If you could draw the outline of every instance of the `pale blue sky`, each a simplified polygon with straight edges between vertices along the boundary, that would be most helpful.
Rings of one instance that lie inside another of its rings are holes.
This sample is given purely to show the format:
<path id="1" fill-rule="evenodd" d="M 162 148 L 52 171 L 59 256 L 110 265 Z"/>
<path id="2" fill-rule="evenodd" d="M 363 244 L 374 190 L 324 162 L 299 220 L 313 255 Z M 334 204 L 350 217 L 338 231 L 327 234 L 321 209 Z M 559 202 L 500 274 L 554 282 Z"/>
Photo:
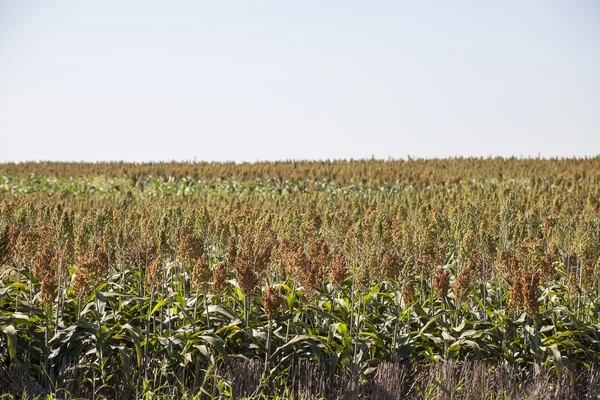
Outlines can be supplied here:
<path id="1" fill-rule="evenodd" d="M 294 159 L 480 156 L 579 156 L 600 154 L 600 1 L 426 1 L 422 2 L 292 1 L 48 1 L 6 0 L 0 2 L 0 162 L 27 160 L 230 160 L 241 161 Z"/>

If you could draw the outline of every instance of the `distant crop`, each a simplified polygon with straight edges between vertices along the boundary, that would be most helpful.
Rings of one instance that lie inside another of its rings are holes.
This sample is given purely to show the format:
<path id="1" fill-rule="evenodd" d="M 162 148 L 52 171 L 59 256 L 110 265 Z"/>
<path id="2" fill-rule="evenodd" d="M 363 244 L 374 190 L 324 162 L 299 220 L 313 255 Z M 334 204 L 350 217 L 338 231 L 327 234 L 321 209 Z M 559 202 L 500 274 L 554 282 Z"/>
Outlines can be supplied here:
<path id="1" fill-rule="evenodd" d="M 140 398 L 429 398 L 598 398 L 600 355 L 600 160 L 566 160 L 466 159 L 446 160 L 300 162 L 247 164 L 0 164 L 0 343 L 0 391 L 25 398 L 135 399 Z"/>

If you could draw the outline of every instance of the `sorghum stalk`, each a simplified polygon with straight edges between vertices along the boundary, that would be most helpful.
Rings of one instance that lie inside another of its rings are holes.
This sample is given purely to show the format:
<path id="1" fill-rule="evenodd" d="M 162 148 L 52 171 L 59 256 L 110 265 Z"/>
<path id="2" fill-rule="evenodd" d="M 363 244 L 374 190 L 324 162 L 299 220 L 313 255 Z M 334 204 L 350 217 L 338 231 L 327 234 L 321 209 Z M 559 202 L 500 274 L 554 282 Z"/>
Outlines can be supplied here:
<path id="1" fill-rule="evenodd" d="M 579 282 L 580 290 L 577 291 L 578 295 L 577 308 L 577 317 L 580 318 L 581 300 L 581 295 L 583 287 L 582 275 L 583 269 L 583 264 L 579 257 L 578 256 L 579 274 Z"/>
<path id="2" fill-rule="evenodd" d="M 248 315 L 247 300 L 247 296 L 244 292 L 243 297 L 243 302 L 244 320 L 244 327 L 247 328 L 248 328 Z"/>
<path id="3" fill-rule="evenodd" d="M 49 307 L 46 303 L 46 309 L 45 330 L 45 337 L 44 360 L 45 370 L 48 371 L 49 369 L 49 314 L 50 312 Z"/>
<path id="4" fill-rule="evenodd" d="M 435 309 L 434 305 L 436 296 L 435 291 L 433 275 L 431 275 L 430 279 L 429 277 L 430 285 L 429 296 L 430 302 L 431 314 L 432 318 L 435 314 Z"/>
<path id="5" fill-rule="evenodd" d="M 104 384 L 104 367 L 103 359 L 104 361 L 103 352 L 103 336 L 101 318 L 99 307 L 98 293 L 99 292 L 95 291 L 94 296 L 95 296 L 96 308 L 97 319 L 99 334 L 98 332 L 99 337 L 99 341 L 97 343 L 97 349 L 99 356 L 99 365 L 102 372 L 101 374 L 102 382 Z"/>
<path id="6" fill-rule="evenodd" d="M 394 330 L 392 340 L 392 350 L 393 350 L 395 355 L 396 355 L 396 351 L 395 353 L 396 348 L 397 332 L 398 328 L 399 314 L 400 314 L 398 309 L 396 320 L 394 324 Z"/>
<path id="7" fill-rule="evenodd" d="M 63 258 L 62 255 L 62 251 L 61 254 L 59 261 L 58 272 L 58 283 L 57 296 L 58 294 L 57 303 L 56 317 L 55 328 L 55 333 L 54 331 L 55 335 L 58 329 L 59 321 L 60 304 L 61 300 L 61 288 L 62 262 Z"/>
<path id="8" fill-rule="evenodd" d="M 169 284 L 167 273 L 167 268 L 163 268 L 163 282 L 162 293 L 163 299 L 166 299 L 167 295 L 167 286 L 171 286 Z M 161 318 L 160 323 L 161 329 L 160 333 L 162 337 L 163 336 L 164 324 L 164 319 L 166 312 L 164 311 L 164 307 L 161 307 Z M 172 336 L 171 318 L 169 318 L 168 323 L 169 336 Z"/>
<path id="9" fill-rule="evenodd" d="M 196 297 L 194 305 L 194 309 L 193 320 L 194 321 L 192 329 L 194 333 L 196 330 L 197 312 L 199 297 L 198 292 L 196 292 Z"/>
<path id="10" fill-rule="evenodd" d="M 280 300 L 279 293 L 272 287 L 268 287 L 264 294 L 263 292 L 262 298 L 264 305 L 264 309 L 268 322 L 268 327 L 267 345 L 265 357 L 265 374 L 268 369 L 268 361 L 270 357 L 271 344 L 272 338 L 272 322 L 276 317 L 279 311 L 279 306 Z"/>
<path id="11" fill-rule="evenodd" d="M 33 292 L 34 291 L 33 284 L 33 275 L 32 262 L 31 260 L 28 264 L 29 268 L 30 292 L 30 297 L 29 302 L 30 304 L 33 300 L 34 295 Z M 29 312 L 29 313 L 31 317 L 31 309 Z"/>
<path id="12" fill-rule="evenodd" d="M 293 307 L 295 291 L 295 280 L 292 279 L 292 283 L 291 300 L 291 305 L 289 310 L 291 315 L 293 312 Z M 290 331 L 290 327 L 292 322 L 292 318 L 289 318 L 287 323 L 285 341 L 287 344 L 288 340 Z"/>
<path id="13" fill-rule="evenodd" d="M 143 270 L 141 264 L 140 253 L 138 250 L 137 255 L 138 263 L 137 263 L 139 271 L 138 280 L 138 292 L 140 295 L 144 295 L 143 290 L 143 286 L 142 282 L 143 276 Z M 146 269 L 147 267 L 147 256 L 146 258 Z"/>
<path id="14" fill-rule="evenodd" d="M 487 320 L 487 270 L 487 264 L 484 260 L 483 266 L 484 272 L 483 296 L 484 314 L 484 320 L 488 321 Z"/>
<path id="15" fill-rule="evenodd" d="M 205 288 L 204 293 L 204 298 L 206 315 L 207 325 L 207 329 L 210 329 L 211 324 L 210 323 L 209 307 L 208 300 L 208 292 Z"/>
<path id="16" fill-rule="evenodd" d="M 17 293 L 15 297 L 15 313 L 19 312 L 18 311 L 18 299 L 20 290 L 18 285 L 17 287 Z M 20 282 L 21 270 L 21 263 L 19 262 L 17 262 L 17 282 L 21 283 Z"/>
<path id="17" fill-rule="evenodd" d="M 352 282 L 351 297 L 350 316 L 349 314 L 350 319 L 349 324 L 350 322 L 349 333 L 351 337 L 353 332 L 354 317 L 353 319 L 354 307 L 355 283 L 356 273 L 356 272 L 353 267 L 354 267 L 351 262 L 351 268 L 353 271 Z"/>
<path id="18" fill-rule="evenodd" d="M 154 293 L 155 292 L 151 291 L 151 295 L 149 307 L 147 315 L 146 328 L 146 336 L 144 352 L 144 374 L 146 382 L 148 379 L 148 369 L 146 364 L 148 360 L 148 349 L 150 333 L 150 327 L 151 311 L 153 306 L 154 300 Z"/>
<path id="19" fill-rule="evenodd" d="M 334 304 L 333 300 L 335 296 L 335 289 L 331 289 L 333 290 L 328 294 L 330 306 L 330 311 L 331 315 L 334 315 Z M 328 331 L 328 344 L 332 344 L 331 343 L 333 339 L 333 333 L 330 328 Z"/>
<path id="20" fill-rule="evenodd" d="M 271 344 L 272 338 L 272 324 L 271 319 L 268 319 L 267 334 L 267 347 L 265 357 L 265 374 L 268 370 L 268 361 L 270 357 Z"/>

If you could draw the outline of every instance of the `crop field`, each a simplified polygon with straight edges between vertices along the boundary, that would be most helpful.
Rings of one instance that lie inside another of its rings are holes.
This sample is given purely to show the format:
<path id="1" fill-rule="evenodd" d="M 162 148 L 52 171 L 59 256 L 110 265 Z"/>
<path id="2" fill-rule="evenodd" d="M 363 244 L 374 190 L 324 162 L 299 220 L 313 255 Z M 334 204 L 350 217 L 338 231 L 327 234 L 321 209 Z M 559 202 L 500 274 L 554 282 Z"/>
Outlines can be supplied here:
<path id="1" fill-rule="evenodd" d="M 450 159 L 446 160 L 286 162 L 244 164 L 224 163 L 44 163 L 0 164 L 0 392 L 13 399 L 600 399 L 600 157 L 581 159 Z"/>

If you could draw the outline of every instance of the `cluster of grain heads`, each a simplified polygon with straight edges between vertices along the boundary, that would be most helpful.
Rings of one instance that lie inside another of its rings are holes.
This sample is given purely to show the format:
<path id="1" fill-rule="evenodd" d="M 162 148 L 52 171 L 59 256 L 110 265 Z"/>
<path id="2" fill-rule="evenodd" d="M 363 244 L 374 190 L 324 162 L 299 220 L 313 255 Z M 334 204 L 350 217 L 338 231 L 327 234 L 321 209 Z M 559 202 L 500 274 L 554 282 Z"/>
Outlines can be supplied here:
<path id="1" fill-rule="evenodd" d="M 244 321 L 247 326 L 252 297 L 259 288 L 261 280 L 266 278 L 267 272 L 267 267 L 270 259 L 273 243 L 267 232 L 257 230 L 253 232 L 248 232 L 241 240 L 235 256 L 235 273 L 237 284 L 243 293 L 244 301 L 243 307 L 244 313 Z"/>
<path id="2" fill-rule="evenodd" d="M 186 234 L 181 237 L 177 253 L 177 258 L 183 265 L 187 269 L 191 267 L 196 261 L 202 257 L 203 253 L 203 245 L 202 241 L 198 236 L 191 234 Z"/>
<path id="3" fill-rule="evenodd" d="M 82 260 L 77 266 L 73 277 L 72 286 L 75 293 L 80 297 L 88 294 L 92 288 L 98 285 L 107 276 L 109 268 L 109 259 L 103 247 L 94 244 L 94 247 L 89 258 Z"/>
<path id="4" fill-rule="evenodd" d="M 211 291 L 217 298 L 222 295 L 226 293 L 227 285 L 227 269 L 225 265 L 221 262 L 216 265 L 216 266 L 213 272 L 213 281 Z"/>
<path id="5" fill-rule="evenodd" d="M 269 358 L 271 354 L 272 338 L 273 322 L 277 316 L 279 312 L 281 300 L 280 294 L 278 290 L 271 286 L 269 286 L 263 293 L 261 297 L 263 301 L 264 307 L 264 311 L 267 318 L 267 339 L 265 357 L 265 371 L 267 371 L 268 366 Z"/>
<path id="6" fill-rule="evenodd" d="M 510 292 L 510 296 L 509 307 L 512 311 L 516 313 L 520 311 L 523 307 L 525 302 L 523 295 L 523 283 L 522 278 L 519 277 L 515 279 L 514 278 Z"/>
<path id="7" fill-rule="evenodd" d="M 302 276 L 302 286 L 304 294 L 309 301 L 315 298 L 318 294 L 318 290 L 322 287 L 324 274 L 324 270 L 323 269 L 317 260 L 313 259 L 308 262 Z"/>
<path id="8" fill-rule="evenodd" d="M 396 281 L 401 273 L 403 264 L 401 258 L 396 251 L 385 251 L 381 257 L 378 271 L 380 276 L 384 279 L 392 281 Z"/>
<path id="9" fill-rule="evenodd" d="M 338 253 L 335 257 L 332 266 L 330 276 L 330 280 L 334 289 L 335 290 L 339 290 L 342 286 L 347 277 L 348 273 L 347 268 L 347 262 L 346 258 L 342 253 Z"/>
<path id="10" fill-rule="evenodd" d="M 455 283 L 453 289 L 454 295 L 456 300 L 462 303 L 466 301 L 470 293 L 471 289 L 471 285 L 473 270 L 472 264 L 465 264 L 461 269 L 456 278 Z"/>
<path id="11" fill-rule="evenodd" d="M 556 266 L 560 261 L 561 256 L 557 245 L 553 242 L 551 242 L 548 247 L 544 257 L 541 263 L 539 271 L 541 281 L 546 284 L 553 282 L 556 278 Z"/>
<path id="12" fill-rule="evenodd" d="M 48 305 L 54 302 L 58 293 L 58 280 L 65 281 L 68 274 L 68 272 L 62 263 L 60 255 L 60 251 L 56 252 L 49 247 L 45 247 L 36 254 L 33 270 L 33 274 L 38 280 L 42 282 L 40 293 L 40 301 L 45 304 Z"/>
<path id="13" fill-rule="evenodd" d="M 193 267 L 192 276 L 192 280 L 193 284 L 197 291 L 204 294 L 208 291 L 210 280 L 212 275 L 211 270 L 209 264 L 209 258 L 205 255 L 203 255 L 198 258 Z"/>
<path id="14" fill-rule="evenodd" d="M 47 274 L 54 274 L 54 269 L 52 265 L 55 255 L 54 251 L 48 247 L 44 247 L 42 250 L 37 253 L 36 257 L 33 271 L 34 275 L 38 280 L 42 280 Z"/>
<path id="15" fill-rule="evenodd" d="M 264 310 L 268 320 L 272 321 L 276 319 L 279 313 L 281 301 L 281 296 L 279 291 L 270 285 L 263 293 L 261 296 L 264 304 Z"/>
<path id="16" fill-rule="evenodd" d="M 523 273 L 521 280 L 521 287 L 522 293 L 521 298 L 523 303 L 523 307 L 528 316 L 535 319 L 539 309 L 538 298 L 538 292 L 539 278 L 537 274 L 528 271 Z"/>
<path id="17" fill-rule="evenodd" d="M 268 228 L 261 227 L 247 233 L 240 241 L 235 260 L 235 265 L 236 277 L 238 280 L 238 284 L 245 294 L 253 293 L 257 290 L 261 280 L 266 279 L 272 250 L 275 246 L 276 241 L 273 232 Z"/>
<path id="18" fill-rule="evenodd" d="M 240 288 L 245 295 L 249 295 L 255 292 L 259 284 L 259 279 L 258 275 L 255 271 L 253 259 L 248 257 L 240 257 L 236 260 L 235 267 L 235 272 L 237 283 Z"/>
<path id="19" fill-rule="evenodd" d="M 148 292 L 152 294 L 157 292 L 162 289 L 163 285 L 164 268 L 164 264 L 161 256 L 157 256 L 148 267 L 146 271 L 145 280 L 145 287 Z"/>
<path id="20" fill-rule="evenodd" d="M 308 267 L 309 260 L 301 246 L 298 246 L 294 248 L 290 247 L 287 252 L 286 261 L 286 275 L 291 278 L 299 281 L 303 280 L 304 275 Z"/>
<path id="21" fill-rule="evenodd" d="M 196 300 L 195 302 L 196 306 L 194 310 L 194 319 L 195 319 L 198 301 L 199 301 L 198 294 L 204 294 L 204 301 L 207 324 L 208 328 L 210 325 L 210 319 L 208 307 L 209 307 L 207 294 L 210 287 L 209 283 L 212 276 L 208 258 L 205 254 L 199 257 L 193 266 L 192 277 L 192 281 L 193 285 L 196 290 Z"/>
<path id="22" fill-rule="evenodd" d="M 235 265 L 236 261 L 237 253 L 237 242 L 235 237 L 231 236 L 228 240 L 228 244 L 226 256 L 226 260 L 227 264 L 231 267 L 231 266 Z"/>
<path id="23" fill-rule="evenodd" d="M 416 281 L 412 275 L 407 275 L 403 282 L 402 296 L 405 306 L 409 306 L 413 304 L 415 297 L 415 289 Z"/>
<path id="24" fill-rule="evenodd" d="M 45 305 L 49 305 L 53 304 L 55 300 L 57 295 L 58 287 L 56 280 L 52 274 L 47 274 L 43 277 L 40 293 L 40 302 Z"/>
<path id="25" fill-rule="evenodd" d="M 435 273 L 433 277 L 433 283 L 435 292 L 438 299 L 444 300 L 447 295 L 450 288 L 450 272 L 441 266 L 437 268 Z"/>
<path id="26" fill-rule="evenodd" d="M 368 253 L 363 257 L 352 264 L 353 282 L 352 291 L 361 297 L 368 293 L 374 282 L 373 272 L 376 261 L 375 257 L 372 253 Z"/>

